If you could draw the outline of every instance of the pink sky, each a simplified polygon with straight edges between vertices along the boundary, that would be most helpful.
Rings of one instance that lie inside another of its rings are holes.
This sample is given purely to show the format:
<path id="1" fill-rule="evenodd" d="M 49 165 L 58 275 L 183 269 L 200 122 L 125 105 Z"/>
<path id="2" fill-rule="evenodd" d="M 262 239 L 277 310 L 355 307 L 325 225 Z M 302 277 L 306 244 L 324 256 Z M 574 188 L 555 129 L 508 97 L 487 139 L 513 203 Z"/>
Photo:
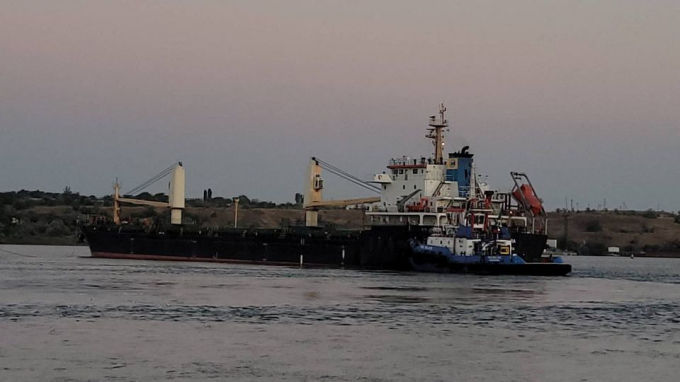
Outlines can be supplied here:
<path id="1" fill-rule="evenodd" d="M 28 189 L 60 190 L 67 185 L 86 194 L 106 194 L 116 175 L 132 188 L 176 160 L 186 163 L 189 196 L 198 196 L 210 186 L 218 196 L 243 194 L 285 202 L 300 190 L 308 156 L 316 155 L 361 177 L 383 170 L 389 157 L 427 155 L 431 147 L 424 137 L 427 119 L 442 101 L 447 103 L 451 132 L 447 139 L 450 150 L 469 144 L 479 167 L 497 188 L 510 187 L 509 170 L 527 171 L 551 209 L 563 205 L 565 196 L 595 208 L 606 197 L 610 207 L 679 209 L 680 169 L 680 6 L 677 1 L 368 1 L 7 1 L 0 16 L 0 180 L 1 190 Z M 362 191 L 328 177 L 330 197 L 362 196 Z"/>

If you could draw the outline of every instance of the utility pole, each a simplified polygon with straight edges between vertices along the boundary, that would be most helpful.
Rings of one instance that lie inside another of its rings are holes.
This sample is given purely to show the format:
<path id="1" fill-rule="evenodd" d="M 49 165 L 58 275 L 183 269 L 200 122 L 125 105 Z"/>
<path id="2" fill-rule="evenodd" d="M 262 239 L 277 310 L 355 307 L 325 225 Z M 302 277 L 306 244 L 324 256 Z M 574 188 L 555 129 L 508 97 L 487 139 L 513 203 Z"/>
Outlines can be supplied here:
<path id="1" fill-rule="evenodd" d="M 567 212 L 563 214 L 564 224 L 564 240 L 563 249 L 564 251 L 568 251 L 568 221 L 569 213 Z"/>

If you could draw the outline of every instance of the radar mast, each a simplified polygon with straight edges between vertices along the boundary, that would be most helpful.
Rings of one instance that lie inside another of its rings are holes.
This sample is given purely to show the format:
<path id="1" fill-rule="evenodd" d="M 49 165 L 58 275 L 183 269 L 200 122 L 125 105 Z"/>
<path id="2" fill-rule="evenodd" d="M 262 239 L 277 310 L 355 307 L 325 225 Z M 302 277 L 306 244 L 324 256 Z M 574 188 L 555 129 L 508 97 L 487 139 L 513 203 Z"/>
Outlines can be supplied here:
<path id="1" fill-rule="evenodd" d="M 448 122 L 445 118 L 445 114 L 446 108 L 442 102 L 439 109 L 439 119 L 435 116 L 431 116 L 428 131 L 427 138 L 433 139 L 433 144 L 435 148 L 434 156 L 434 160 L 435 164 L 443 164 L 444 138 L 443 130 L 448 127 Z"/>

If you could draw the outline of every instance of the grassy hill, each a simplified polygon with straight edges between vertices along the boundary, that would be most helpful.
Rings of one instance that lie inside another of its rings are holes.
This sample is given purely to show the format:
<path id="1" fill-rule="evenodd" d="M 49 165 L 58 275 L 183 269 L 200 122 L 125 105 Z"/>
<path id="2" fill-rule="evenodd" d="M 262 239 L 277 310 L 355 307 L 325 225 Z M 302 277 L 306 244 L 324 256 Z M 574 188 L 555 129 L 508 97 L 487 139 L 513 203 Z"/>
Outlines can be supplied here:
<path id="1" fill-rule="evenodd" d="M 666 213 L 656 213 L 651 211 L 637 212 L 633 211 L 613 212 L 607 212 L 593 211 L 564 214 L 555 212 L 549 214 L 548 228 L 549 236 L 553 238 L 558 238 L 562 247 L 567 240 L 569 249 L 576 250 L 584 244 L 599 250 L 608 246 L 617 246 L 627 252 L 680 252 L 680 219 L 677 215 Z M 565 238 L 565 226 L 569 234 Z"/>
<path id="2" fill-rule="evenodd" d="M 603 254 L 608 246 L 617 246 L 627 252 L 680 253 L 680 215 L 668 213 L 625 211 L 590 211 L 565 213 L 551 211 L 548 223 L 549 237 L 558 239 L 559 247 L 590 254 Z M 46 205 L 30 201 L 36 198 L 28 193 L 25 199 L 15 200 L 11 203 L 0 204 L 0 243 L 39 244 L 73 244 L 78 219 L 87 219 L 88 215 L 105 215 L 111 218 L 111 206 L 104 200 L 76 196 L 69 205 Z M 292 204 L 277 205 L 262 202 L 258 205 L 252 204 L 239 208 L 239 226 L 249 228 L 270 228 L 304 224 L 304 211 Z M 193 202 L 185 211 L 185 217 L 202 226 L 233 226 L 234 209 L 226 203 L 209 203 Z M 359 229 L 365 226 L 364 212 L 357 210 L 335 209 L 320 211 L 320 224 L 349 229 Z M 169 210 L 146 207 L 126 207 L 122 210 L 122 218 L 131 222 L 159 218 L 168 220 Z M 65 196 L 56 193 L 55 201 Z"/>

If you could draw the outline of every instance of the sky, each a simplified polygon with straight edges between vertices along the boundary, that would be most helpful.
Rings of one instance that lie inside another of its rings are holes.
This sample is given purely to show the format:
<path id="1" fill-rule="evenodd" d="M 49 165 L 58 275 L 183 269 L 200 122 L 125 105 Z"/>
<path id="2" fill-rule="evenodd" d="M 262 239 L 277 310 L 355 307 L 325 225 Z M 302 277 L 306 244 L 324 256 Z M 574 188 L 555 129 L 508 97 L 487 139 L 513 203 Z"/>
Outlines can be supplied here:
<path id="1" fill-rule="evenodd" d="M 211 188 L 216 196 L 246 195 L 263 200 L 292 201 L 296 192 L 302 192 L 308 157 L 316 156 L 366 180 L 383 171 L 390 157 L 430 155 L 432 146 L 425 136 L 428 119 L 444 101 L 451 130 L 446 137 L 448 151 L 470 144 L 479 172 L 488 176 L 493 189 L 510 189 L 510 171 L 526 171 L 549 209 L 563 207 L 566 199 L 583 208 L 607 204 L 608 208 L 680 210 L 680 2 L 674 0 L 526 1 L 398 1 L 216 1 L 204 0 L 108 1 L 0 0 L 0 191 L 27 189 L 60 191 L 66 186 L 87 195 L 108 195 L 117 176 L 123 183 L 123 190 L 131 189 L 177 161 L 183 161 L 187 174 L 187 197 L 201 197 L 203 189 Z M 326 198 L 369 197 L 364 190 L 327 174 Z M 148 191 L 164 192 L 164 185 L 157 184 Z"/>

